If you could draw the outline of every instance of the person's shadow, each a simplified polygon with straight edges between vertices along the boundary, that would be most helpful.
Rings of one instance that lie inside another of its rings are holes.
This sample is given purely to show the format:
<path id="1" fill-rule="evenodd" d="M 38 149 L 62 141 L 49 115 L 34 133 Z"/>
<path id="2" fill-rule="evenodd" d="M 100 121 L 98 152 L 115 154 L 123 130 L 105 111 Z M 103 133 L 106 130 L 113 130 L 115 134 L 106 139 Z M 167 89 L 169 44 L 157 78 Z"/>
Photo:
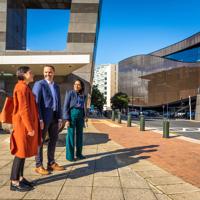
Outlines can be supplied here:
<path id="1" fill-rule="evenodd" d="M 88 133 L 84 133 L 83 141 L 84 145 L 84 146 L 89 145 L 101 144 L 106 143 L 110 140 L 108 136 L 108 134 L 104 133 L 96 133 L 86 132 Z M 59 138 L 58 138 L 56 146 L 59 147 L 65 147 L 66 145 L 66 134 L 67 133 L 63 132 L 59 134 Z"/>
<path id="2" fill-rule="evenodd" d="M 121 149 L 114 151 L 107 152 L 94 154 L 92 155 L 88 155 L 89 160 L 85 160 L 81 162 L 69 164 L 64 166 L 64 167 L 68 167 L 85 164 L 88 166 L 77 168 L 69 172 L 65 172 L 60 174 L 54 175 L 47 177 L 38 179 L 34 181 L 35 186 L 48 183 L 61 180 L 67 178 L 74 179 L 90 175 L 95 173 L 102 172 L 107 172 L 133 164 L 138 162 L 141 160 L 149 158 L 151 156 L 137 156 L 143 153 L 154 152 L 158 150 L 155 148 L 159 146 L 157 145 L 150 145 L 148 146 L 142 146 L 133 148 Z M 95 157 L 99 157 L 99 156 L 102 156 L 96 160 Z M 91 159 L 94 158 L 93 160 Z"/>

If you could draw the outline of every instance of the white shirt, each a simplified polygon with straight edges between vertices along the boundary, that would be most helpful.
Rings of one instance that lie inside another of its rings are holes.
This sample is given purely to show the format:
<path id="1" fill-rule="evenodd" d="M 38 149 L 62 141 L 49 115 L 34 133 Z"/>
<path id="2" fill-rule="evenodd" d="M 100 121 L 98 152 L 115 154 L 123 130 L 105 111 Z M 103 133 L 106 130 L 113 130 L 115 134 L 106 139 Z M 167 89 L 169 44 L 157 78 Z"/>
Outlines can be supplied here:
<path id="1" fill-rule="evenodd" d="M 47 82 L 51 91 L 53 99 L 53 111 L 56 111 L 57 102 L 56 93 L 54 86 L 54 82 L 51 82 L 45 79 Z"/>

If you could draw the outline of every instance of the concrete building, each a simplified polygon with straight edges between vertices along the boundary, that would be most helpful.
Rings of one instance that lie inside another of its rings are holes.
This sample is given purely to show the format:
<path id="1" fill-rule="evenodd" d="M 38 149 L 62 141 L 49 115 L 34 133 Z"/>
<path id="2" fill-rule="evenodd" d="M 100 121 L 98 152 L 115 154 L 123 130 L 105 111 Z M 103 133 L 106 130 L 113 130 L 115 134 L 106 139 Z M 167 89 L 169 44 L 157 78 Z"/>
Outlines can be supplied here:
<path id="1" fill-rule="evenodd" d="M 98 90 L 99 89 L 101 93 L 103 93 L 106 99 L 106 105 L 103 107 L 106 109 L 111 109 L 111 105 L 110 100 L 113 95 L 118 92 L 118 65 L 114 64 L 104 64 L 97 66 L 96 70 L 95 68 L 94 79 L 93 84 L 98 86 Z"/>
<path id="2" fill-rule="evenodd" d="M 16 81 L 15 77 L 10 77 L 9 79 L 4 75 L 9 74 L 15 74 L 17 68 L 22 65 L 29 65 L 35 74 L 37 79 L 41 78 L 42 71 L 44 64 L 49 64 L 55 66 L 56 70 L 56 77 L 57 81 L 61 86 L 61 93 L 63 94 L 66 89 L 72 87 L 72 83 L 75 78 L 79 77 L 85 81 L 87 91 L 90 91 L 90 84 L 92 83 L 93 77 L 95 58 L 97 41 L 100 21 L 101 0 L 14 0 L 0 0 L 0 78 L 1 82 L 0 86 L 8 92 L 12 92 L 13 86 Z M 70 19 L 68 29 L 66 49 L 65 51 L 27 51 L 26 49 L 27 9 L 70 9 Z"/>
<path id="3" fill-rule="evenodd" d="M 188 111 L 189 97 L 192 99 L 192 109 L 195 110 L 196 104 L 196 99 L 199 90 L 200 82 L 200 32 L 190 37 L 165 48 L 146 55 L 139 55 L 127 58 L 119 62 L 119 90 L 127 93 L 130 99 L 130 105 L 132 104 L 137 107 L 165 107 L 171 106 L 174 112 L 182 110 Z M 196 114 L 199 113 L 200 109 L 196 110 Z"/>

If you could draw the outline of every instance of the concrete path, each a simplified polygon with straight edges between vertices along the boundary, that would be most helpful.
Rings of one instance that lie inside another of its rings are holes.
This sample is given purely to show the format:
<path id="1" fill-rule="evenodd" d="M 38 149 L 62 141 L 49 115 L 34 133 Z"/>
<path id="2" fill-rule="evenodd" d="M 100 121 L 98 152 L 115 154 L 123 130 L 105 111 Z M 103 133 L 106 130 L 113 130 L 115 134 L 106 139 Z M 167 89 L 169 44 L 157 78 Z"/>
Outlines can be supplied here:
<path id="1" fill-rule="evenodd" d="M 108 134 L 98 131 L 89 121 L 89 128 L 86 128 L 84 138 L 84 153 L 88 159 L 71 163 L 65 160 L 65 134 L 61 132 L 56 151 L 56 159 L 58 163 L 65 166 L 66 170 L 63 172 L 54 172 L 48 176 L 39 176 L 34 171 L 34 158 L 28 159 L 26 160 L 25 177 L 36 182 L 35 190 L 26 193 L 12 192 L 8 189 L 10 183 L 9 179 L 13 156 L 10 155 L 9 148 L 9 134 L 0 134 L 0 200 L 5 199 L 9 200 L 14 199 L 30 199 L 34 200 L 41 199 L 48 199 L 52 200 L 56 199 L 77 200 L 168 200 L 172 199 L 176 200 L 180 200 L 184 199 L 189 200 L 200 200 L 200 189 L 189 184 L 165 171 L 157 166 L 146 160 L 146 157 L 139 154 L 140 148 L 125 148 L 109 139 Z"/>

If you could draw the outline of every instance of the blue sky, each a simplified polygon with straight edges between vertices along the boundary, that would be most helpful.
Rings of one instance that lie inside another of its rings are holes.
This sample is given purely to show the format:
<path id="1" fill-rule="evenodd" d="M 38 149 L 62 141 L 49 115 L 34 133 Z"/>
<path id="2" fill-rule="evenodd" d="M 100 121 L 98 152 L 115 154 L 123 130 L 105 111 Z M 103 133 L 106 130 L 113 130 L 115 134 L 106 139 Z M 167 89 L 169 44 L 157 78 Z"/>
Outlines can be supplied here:
<path id="1" fill-rule="evenodd" d="M 199 21 L 200 17 L 200 11 L 199 13 L 200 4 L 200 0 L 125 0 L 121 1 L 111 0 L 104 0 L 102 10 L 100 31 L 99 33 L 96 62 L 97 64 L 110 63 L 116 63 L 130 56 L 135 55 L 149 53 L 179 41 L 200 31 L 200 25 Z M 67 32 L 69 17 L 69 11 L 62 10 L 29 10 L 28 15 L 28 33 L 27 48 L 34 50 L 61 50 L 65 49 Z"/>

